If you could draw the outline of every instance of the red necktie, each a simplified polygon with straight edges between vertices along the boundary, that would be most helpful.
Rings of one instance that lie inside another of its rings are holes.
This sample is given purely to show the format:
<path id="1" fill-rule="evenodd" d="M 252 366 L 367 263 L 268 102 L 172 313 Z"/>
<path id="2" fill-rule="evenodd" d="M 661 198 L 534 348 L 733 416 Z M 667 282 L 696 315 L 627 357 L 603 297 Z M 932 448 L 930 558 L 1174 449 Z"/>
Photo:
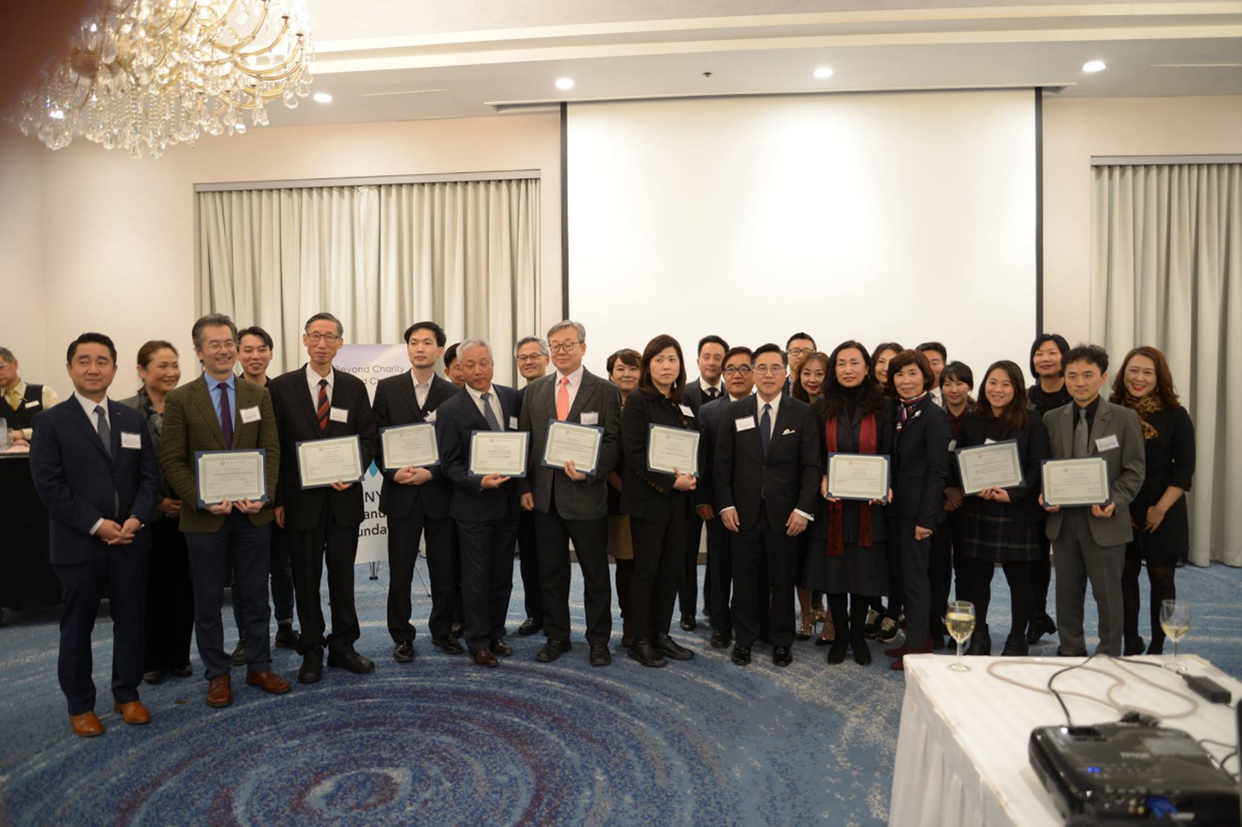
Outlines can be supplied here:
<path id="1" fill-rule="evenodd" d="M 321 379 L 319 383 L 319 390 L 317 406 L 317 414 L 321 431 L 325 434 L 328 429 L 330 405 L 327 393 L 327 379 Z"/>

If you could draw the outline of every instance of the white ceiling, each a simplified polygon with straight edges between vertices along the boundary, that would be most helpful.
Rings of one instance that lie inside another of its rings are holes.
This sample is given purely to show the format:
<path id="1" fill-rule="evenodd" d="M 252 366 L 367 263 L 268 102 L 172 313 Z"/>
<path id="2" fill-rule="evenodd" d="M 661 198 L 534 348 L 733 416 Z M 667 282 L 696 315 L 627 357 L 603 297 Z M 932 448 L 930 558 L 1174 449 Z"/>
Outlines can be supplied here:
<path id="1" fill-rule="evenodd" d="M 307 0 L 317 52 L 313 90 L 331 92 L 335 101 L 325 106 L 305 100 L 296 111 L 272 106 L 273 126 L 479 116 L 531 103 L 640 97 L 1028 85 L 1057 86 L 1064 97 L 1242 95 L 1242 2 L 1074 3 L 1028 0 L 1024 6 L 988 6 L 964 1 L 946 8 L 941 0 L 592 0 L 563 0 L 415 2 L 408 0 Z M 1094 75 L 1081 72 L 1083 62 L 1105 60 L 1109 69 Z M 818 66 L 831 66 L 835 73 L 829 80 L 815 80 L 810 73 Z M 576 80 L 572 91 L 560 92 L 553 81 L 566 76 Z"/>

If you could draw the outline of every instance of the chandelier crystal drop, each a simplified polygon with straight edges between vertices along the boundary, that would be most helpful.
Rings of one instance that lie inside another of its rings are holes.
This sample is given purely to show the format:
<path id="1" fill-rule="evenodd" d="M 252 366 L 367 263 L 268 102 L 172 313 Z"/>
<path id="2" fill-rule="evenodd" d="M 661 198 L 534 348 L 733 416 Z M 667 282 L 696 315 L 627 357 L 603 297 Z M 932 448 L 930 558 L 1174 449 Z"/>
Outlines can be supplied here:
<path id="1" fill-rule="evenodd" d="M 268 103 L 278 100 L 291 109 L 310 93 L 313 48 L 304 0 L 94 0 L 68 45 L 24 91 L 8 120 L 15 121 L 25 135 L 35 136 L 53 150 L 63 148 L 78 134 L 109 149 L 122 148 L 134 157 L 159 157 L 171 144 L 193 143 L 203 134 L 215 136 L 245 132 L 245 115 L 255 127 L 268 124 Z"/>

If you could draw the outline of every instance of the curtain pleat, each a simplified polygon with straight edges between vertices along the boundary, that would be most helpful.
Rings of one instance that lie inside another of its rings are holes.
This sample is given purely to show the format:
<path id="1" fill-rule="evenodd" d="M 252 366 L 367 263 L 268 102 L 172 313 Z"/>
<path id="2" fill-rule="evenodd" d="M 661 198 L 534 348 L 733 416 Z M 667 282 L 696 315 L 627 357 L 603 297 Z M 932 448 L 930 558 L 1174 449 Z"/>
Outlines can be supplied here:
<path id="1" fill-rule="evenodd" d="M 397 343 L 409 323 L 430 318 L 444 326 L 451 342 L 470 337 L 487 339 L 496 351 L 496 382 L 513 385 L 516 367 L 509 355 L 517 338 L 536 333 L 539 274 L 539 179 L 512 180 L 199 193 L 201 298 L 205 312 L 226 312 L 241 326 L 258 324 L 270 332 L 277 344 L 273 371 L 295 369 L 306 358 L 300 337 L 305 318 L 326 309 L 342 320 L 348 343 Z"/>
<path id="2" fill-rule="evenodd" d="M 1201 566 L 1217 560 L 1237 567 L 1242 563 L 1242 488 L 1242 182 L 1242 164 L 1106 166 L 1094 168 L 1091 275 L 1091 338 L 1107 346 L 1117 371 L 1130 347 L 1153 344 L 1166 354 L 1181 398 L 1196 425 L 1197 469 L 1189 501 L 1191 520 L 1191 561 Z"/>

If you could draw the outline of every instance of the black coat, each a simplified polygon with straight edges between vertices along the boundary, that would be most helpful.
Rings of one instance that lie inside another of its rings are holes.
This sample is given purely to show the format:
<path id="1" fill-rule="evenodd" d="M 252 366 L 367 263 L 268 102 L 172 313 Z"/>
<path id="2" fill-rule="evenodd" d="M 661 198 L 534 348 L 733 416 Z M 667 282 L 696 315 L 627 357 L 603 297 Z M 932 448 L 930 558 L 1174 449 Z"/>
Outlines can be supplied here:
<path id="1" fill-rule="evenodd" d="M 887 540 L 886 505 L 871 505 L 858 501 L 842 501 L 842 537 L 844 543 L 856 543 L 859 532 L 860 512 L 862 508 L 871 508 L 871 527 L 873 542 Z M 843 417 L 837 421 L 837 453 L 858 453 L 863 414 L 856 410 L 848 423 Z M 876 454 L 892 456 L 893 431 L 890 420 L 891 410 L 886 399 L 883 409 L 876 412 L 877 441 Z M 815 513 L 816 518 L 809 531 L 812 536 L 825 542 L 829 539 L 829 503 L 820 496 L 818 500 Z M 816 415 L 817 426 L 821 435 L 825 433 L 827 425 L 827 407 L 822 397 L 817 399 L 813 409 Z M 827 442 L 825 436 L 821 436 L 821 463 L 825 474 L 827 470 Z"/>
<path id="2" fill-rule="evenodd" d="M 700 477 L 694 493 L 695 505 L 710 505 L 714 507 L 714 468 L 715 452 L 719 437 L 720 429 L 726 412 L 732 401 L 728 394 L 711 401 L 699 408 L 698 427 L 701 435 L 700 450 Z"/>
<path id="3" fill-rule="evenodd" d="M 1032 411 L 1026 423 L 1019 428 L 1003 428 L 995 419 L 981 419 L 974 411 L 964 415 L 957 449 L 983 445 L 989 440 L 996 442 L 1016 440 L 1025 484 L 1007 490 L 1011 501 L 1007 503 L 988 503 L 999 508 L 1005 516 L 1020 524 L 1029 525 L 1041 522 L 1046 514 L 1037 501 L 1041 491 L 1042 462 L 1050 457 L 1047 431 L 1041 419 Z M 973 512 L 972 501 L 981 502 L 977 497 L 967 497 L 963 512 L 968 516 Z M 953 484 L 960 487 L 960 473 L 954 463 Z"/>
<path id="4" fill-rule="evenodd" d="M 672 508 L 684 509 L 688 516 L 693 507 L 691 494 L 673 489 L 675 478 L 672 474 L 649 471 L 647 463 L 647 453 L 650 424 L 692 430 L 697 430 L 698 410 L 685 398 L 678 404 L 660 394 L 638 389 L 630 394 L 623 409 L 621 425 L 624 467 L 621 507 L 623 513 L 650 520 L 662 519 Z"/>
<path id="5" fill-rule="evenodd" d="M 940 520 L 948 471 L 948 445 L 952 437 L 947 414 L 931 400 L 929 396 L 918 403 L 899 434 L 896 429 L 900 418 L 900 402 L 894 402 L 890 423 L 893 434 L 893 501 L 889 508 L 889 517 L 915 520 L 917 525 L 926 529 L 935 530 Z"/>
<path id="6" fill-rule="evenodd" d="M 435 421 L 434 413 L 440 405 L 462 391 L 458 387 L 437 375 L 433 377 L 424 406 L 418 404 L 411 370 L 403 374 L 383 379 L 378 383 L 374 403 L 374 413 L 379 429 Z M 431 520 L 448 517 L 453 486 L 443 475 L 440 465 L 429 467 L 432 479 L 418 486 L 395 483 L 395 471 L 384 471 L 379 506 L 381 511 L 387 515 L 398 518 L 408 517 L 420 500 L 424 511 Z M 377 450 L 377 464 L 384 469 L 382 439 Z"/>
<path id="7" fill-rule="evenodd" d="M 501 520 L 508 517 L 517 518 L 519 514 L 517 487 L 512 479 L 495 489 L 482 489 L 479 478 L 469 475 L 471 432 L 489 430 L 487 423 L 470 393 L 464 388 L 437 408 L 436 429 L 442 472 L 455 486 L 449 515 L 458 521 L 473 522 Z M 506 430 L 518 430 L 513 426 L 519 416 L 521 403 L 517 391 L 507 386 L 492 385 L 503 414 L 502 427 Z"/>
<path id="8" fill-rule="evenodd" d="M 1142 532 L 1148 508 L 1156 504 L 1170 485 L 1190 491 L 1196 462 L 1196 452 L 1193 422 L 1184 407 L 1178 407 L 1148 414 L 1148 422 L 1157 432 L 1156 438 L 1145 441 L 1146 475 L 1139 493 L 1130 505 L 1131 516 L 1137 526 L 1135 537 L 1140 544 L 1143 557 L 1158 565 L 1170 564 L 1189 553 L 1189 524 L 1186 497 L 1180 497 L 1168 511 L 1155 533 Z"/>

